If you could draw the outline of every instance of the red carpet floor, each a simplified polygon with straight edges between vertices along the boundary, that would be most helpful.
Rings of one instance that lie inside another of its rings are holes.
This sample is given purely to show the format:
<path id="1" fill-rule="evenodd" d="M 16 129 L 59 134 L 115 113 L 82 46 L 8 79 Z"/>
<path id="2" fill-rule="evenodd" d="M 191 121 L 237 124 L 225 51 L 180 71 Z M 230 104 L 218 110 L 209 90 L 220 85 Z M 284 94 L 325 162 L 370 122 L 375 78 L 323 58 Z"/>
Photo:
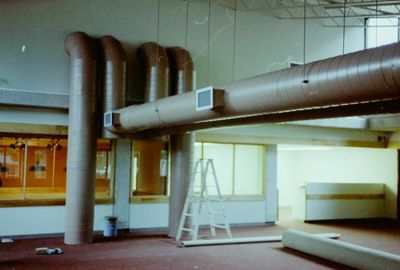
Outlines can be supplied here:
<path id="1" fill-rule="evenodd" d="M 266 243 L 179 248 L 174 241 L 163 234 L 128 233 L 120 235 L 114 238 L 105 238 L 97 235 L 93 244 L 70 246 L 63 244 L 63 238 L 50 238 L 17 240 L 13 243 L 7 244 L 0 244 L 0 269 L 152 269 L 156 270 L 161 269 L 175 270 L 186 269 L 230 269 L 308 269 L 351 269 L 351 268 L 291 250 L 283 248 L 281 243 Z M 336 232 L 342 235 L 340 240 L 375 248 L 400 255 L 400 223 L 384 220 L 365 220 L 354 222 L 331 222 L 307 224 L 294 221 L 286 221 L 273 226 L 262 226 L 233 228 L 234 237 L 277 235 L 281 234 L 289 227 L 315 233 L 330 232 Z M 61 255 L 36 255 L 34 249 L 38 247 L 61 247 L 66 253 Z"/>

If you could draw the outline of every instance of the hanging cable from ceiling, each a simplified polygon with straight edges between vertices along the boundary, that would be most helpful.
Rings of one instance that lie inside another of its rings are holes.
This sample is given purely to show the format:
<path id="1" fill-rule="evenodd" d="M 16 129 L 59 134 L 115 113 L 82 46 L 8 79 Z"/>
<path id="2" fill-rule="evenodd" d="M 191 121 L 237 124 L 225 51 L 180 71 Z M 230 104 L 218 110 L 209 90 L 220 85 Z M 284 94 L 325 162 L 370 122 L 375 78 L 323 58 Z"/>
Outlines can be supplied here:
<path id="1" fill-rule="evenodd" d="M 157 0 L 157 23 L 156 42 L 157 46 L 156 51 L 156 66 L 157 76 L 158 78 L 159 71 L 158 67 L 159 59 L 159 49 L 160 29 L 160 0 Z M 158 84 L 157 82 L 157 87 L 159 87 Z M 157 91 L 158 93 L 158 90 Z"/>
<path id="2" fill-rule="evenodd" d="M 237 26 L 237 0 L 235 0 L 234 17 L 234 22 L 233 28 L 234 26 L 233 33 L 233 49 L 232 58 L 233 56 L 232 63 L 232 80 L 235 80 L 235 71 L 236 49 L 236 32 Z"/>
<path id="3" fill-rule="evenodd" d="M 187 0 L 186 3 L 186 15 L 185 22 L 186 26 L 185 33 L 185 42 L 184 47 L 187 52 L 185 52 L 185 61 L 184 70 L 184 74 L 186 74 L 187 70 L 187 63 L 189 50 L 188 49 L 188 41 L 189 23 L 189 4 L 190 0 Z"/>
<path id="4" fill-rule="evenodd" d="M 187 51 L 188 47 L 188 39 L 189 23 L 189 4 L 190 0 L 187 0 L 186 3 L 186 16 L 185 21 L 186 19 L 185 23 L 186 25 L 185 40 L 185 48 Z"/>
<path id="5" fill-rule="evenodd" d="M 375 21 L 376 25 L 375 32 L 375 46 L 378 46 L 378 0 L 375 0 Z"/>
<path id="6" fill-rule="evenodd" d="M 304 1 L 303 18 L 304 18 L 303 23 L 303 80 L 302 82 L 306 84 L 309 82 L 309 81 L 306 76 L 306 70 L 305 66 L 306 60 L 306 26 L 307 8 L 307 0 Z"/>
<path id="7" fill-rule="evenodd" d="M 345 47 L 346 31 L 346 20 L 347 4 L 347 0 L 344 0 L 343 5 L 343 36 L 342 40 L 343 40 L 342 49 L 342 53 L 344 56 L 345 52 Z"/>
<path id="8" fill-rule="evenodd" d="M 208 36 L 207 53 L 207 84 L 211 83 L 210 82 L 210 51 L 211 43 L 210 45 L 211 37 L 211 0 L 208 0 Z"/>

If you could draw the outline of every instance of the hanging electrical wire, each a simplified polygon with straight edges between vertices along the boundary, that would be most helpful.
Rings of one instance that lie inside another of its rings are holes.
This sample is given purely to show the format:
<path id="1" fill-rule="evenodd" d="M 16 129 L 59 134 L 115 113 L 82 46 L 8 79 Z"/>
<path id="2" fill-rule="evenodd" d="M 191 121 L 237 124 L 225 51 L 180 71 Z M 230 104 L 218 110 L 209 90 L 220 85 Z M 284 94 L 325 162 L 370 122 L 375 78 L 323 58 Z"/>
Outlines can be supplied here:
<path id="1" fill-rule="evenodd" d="M 157 23 L 156 42 L 157 46 L 156 51 L 156 66 L 157 76 L 158 78 L 159 68 L 158 70 L 159 56 L 159 45 L 160 27 L 160 0 L 157 0 Z M 158 83 L 157 82 L 157 87 L 159 87 Z M 158 90 L 157 91 L 158 93 Z"/>
<path id="2" fill-rule="evenodd" d="M 375 32 L 375 46 L 378 46 L 378 0 L 375 0 L 375 21 L 376 25 Z"/>
<path id="3" fill-rule="evenodd" d="M 234 26 L 233 33 L 233 42 L 232 65 L 232 80 L 235 80 L 235 71 L 236 49 L 236 38 L 237 14 L 237 0 L 235 0 L 234 18 L 234 22 L 233 28 Z"/>
<path id="4" fill-rule="evenodd" d="M 207 84 L 211 83 L 210 82 L 210 51 L 211 43 L 210 45 L 211 37 L 211 0 L 208 0 L 208 36 L 207 53 Z"/>
<path id="5" fill-rule="evenodd" d="M 345 43 L 346 33 L 345 35 L 346 31 L 346 20 L 347 4 L 347 0 L 344 0 L 343 5 L 344 5 L 343 8 L 343 36 L 342 41 L 343 39 L 342 50 L 342 54 L 345 54 Z"/>
<path id="6" fill-rule="evenodd" d="M 186 77 L 187 69 L 187 64 L 189 51 L 188 48 L 188 41 L 189 23 L 189 4 L 190 0 L 187 0 L 186 3 L 186 22 L 185 40 L 185 45 L 184 45 L 186 52 L 185 51 L 185 56 L 184 73 Z M 193 90 L 192 88 L 191 90 Z"/>
<path id="7" fill-rule="evenodd" d="M 189 23 L 189 4 L 190 0 L 187 0 L 186 3 L 186 16 L 185 20 L 186 25 L 185 40 L 185 48 L 187 51 L 188 47 L 188 39 Z"/>
<path id="8" fill-rule="evenodd" d="M 305 66 L 306 60 L 306 26 L 307 8 L 307 0 L 305 0 L 304 3 L 303 18 L 304 16 L 303 25 L 303 80 L 302 82 L 306 84 L 309 82 L 309 81 L 306 76 L 306 70 Z"/>

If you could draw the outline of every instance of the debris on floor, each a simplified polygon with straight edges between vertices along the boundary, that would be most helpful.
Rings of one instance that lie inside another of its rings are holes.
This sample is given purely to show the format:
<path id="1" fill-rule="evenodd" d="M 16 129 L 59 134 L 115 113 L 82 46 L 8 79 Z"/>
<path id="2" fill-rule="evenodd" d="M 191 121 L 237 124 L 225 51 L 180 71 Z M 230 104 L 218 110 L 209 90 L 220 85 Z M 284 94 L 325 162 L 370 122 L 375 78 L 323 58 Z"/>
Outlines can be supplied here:
<path id="1" fill-rule="evenodd" d="M 13 243 L 14 241 L 10 238 L 2 238 L 1 241 L 1 243 Z"/>
<path id="2" fill-rule="evenodd" d="M 40 248 L 36 248 L 36 254 L 39 255 L 57 255 L 62 254 L 65 252 L 60 248 L 54 248 L 42 247 L 38 247 Z"/>

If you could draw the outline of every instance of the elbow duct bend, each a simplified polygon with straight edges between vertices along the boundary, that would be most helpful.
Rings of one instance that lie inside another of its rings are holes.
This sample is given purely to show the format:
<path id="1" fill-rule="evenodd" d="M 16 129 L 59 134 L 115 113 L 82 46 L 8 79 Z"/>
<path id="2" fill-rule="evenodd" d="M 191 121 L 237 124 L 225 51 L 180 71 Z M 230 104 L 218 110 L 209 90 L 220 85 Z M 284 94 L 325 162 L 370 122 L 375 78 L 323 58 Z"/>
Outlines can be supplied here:
<path id="1" fill-rule="evenodd" d="M 102 97 L 102 107 L 101 124 L 104 120 L 103 117 L 105 112 L 116 110 L 125 107 L 126 87 L 126 78 L 127 56 L 122 44 L 112 36 L 105 36 L 100 38 L 100 45 L 102 53 L 103 66 Z M 109 131 L 105 128 L 102 128 L 102 137 L 109 138 L 115 138 L 119 136 Z"/>
<path id="2" fill-rule="evenodd" d="M 400 98 L 400 42 L 384 46 L 352 53 L 310 63 L 305 65 L 239 80 L 216 87 L 225 90 L 224 98 L 225 102 L 224 107 L 214 110 L 196 111 L 196 93 L 192 92 L 170 97 L 139 105 L 124 108 L 116 111 L 120 117 L 120 124 L 114 131 L 118 133 L 136 132 L 148 129 L 195 123 L 209 120 L 236 117 L 245 117 L 258 114 L 284 112 L 311 109 L 319 109 L 331 106 L 341 106 L 372 101 L 380 101 Z M 305 79 L 309 83 L 304 83 Z"/>
<path id="3" fill-rule="evenodd" d="M 144 83 L 145 93 L 145 102 L 153 102 L 158 99 L 163 98 L 168 96 L 168 87 L 169 83 L 168 79 L 169 73 L 168 58 L 165 49 L 158 44 L 153 42 L 149 42 L 144 44 L 139 47 L 137 54 L 140 62 L 144 68 L 145 72 L 145 79 Z"/>
<path id="4" fill-rule="evenodd" d="M 69 112 L 67 174 L 66 215 L 66 224 L 64 240 L 66 244 L 80 244 L 93 242 L 93 234 L 94 199 L 95 177 L 96 153 L 96 81 L 97 61 L 96 46 L 94 40 L 84 33 L 80 32 L 69 34 L 65 41 L 65 50 L 70 57 L 71 69 L 71 82 Z"/>
<path id="5" fill-rule="evenodd" d="M 193 85 L 193 74 L 194 70 L 193 66 L 193 62 L 189 52 L 183 48 L 177 47 L 167 49 L 168 58 L 170 62 L 171 82 L 171 95 L 177 95 L 192 91 Z"/>

